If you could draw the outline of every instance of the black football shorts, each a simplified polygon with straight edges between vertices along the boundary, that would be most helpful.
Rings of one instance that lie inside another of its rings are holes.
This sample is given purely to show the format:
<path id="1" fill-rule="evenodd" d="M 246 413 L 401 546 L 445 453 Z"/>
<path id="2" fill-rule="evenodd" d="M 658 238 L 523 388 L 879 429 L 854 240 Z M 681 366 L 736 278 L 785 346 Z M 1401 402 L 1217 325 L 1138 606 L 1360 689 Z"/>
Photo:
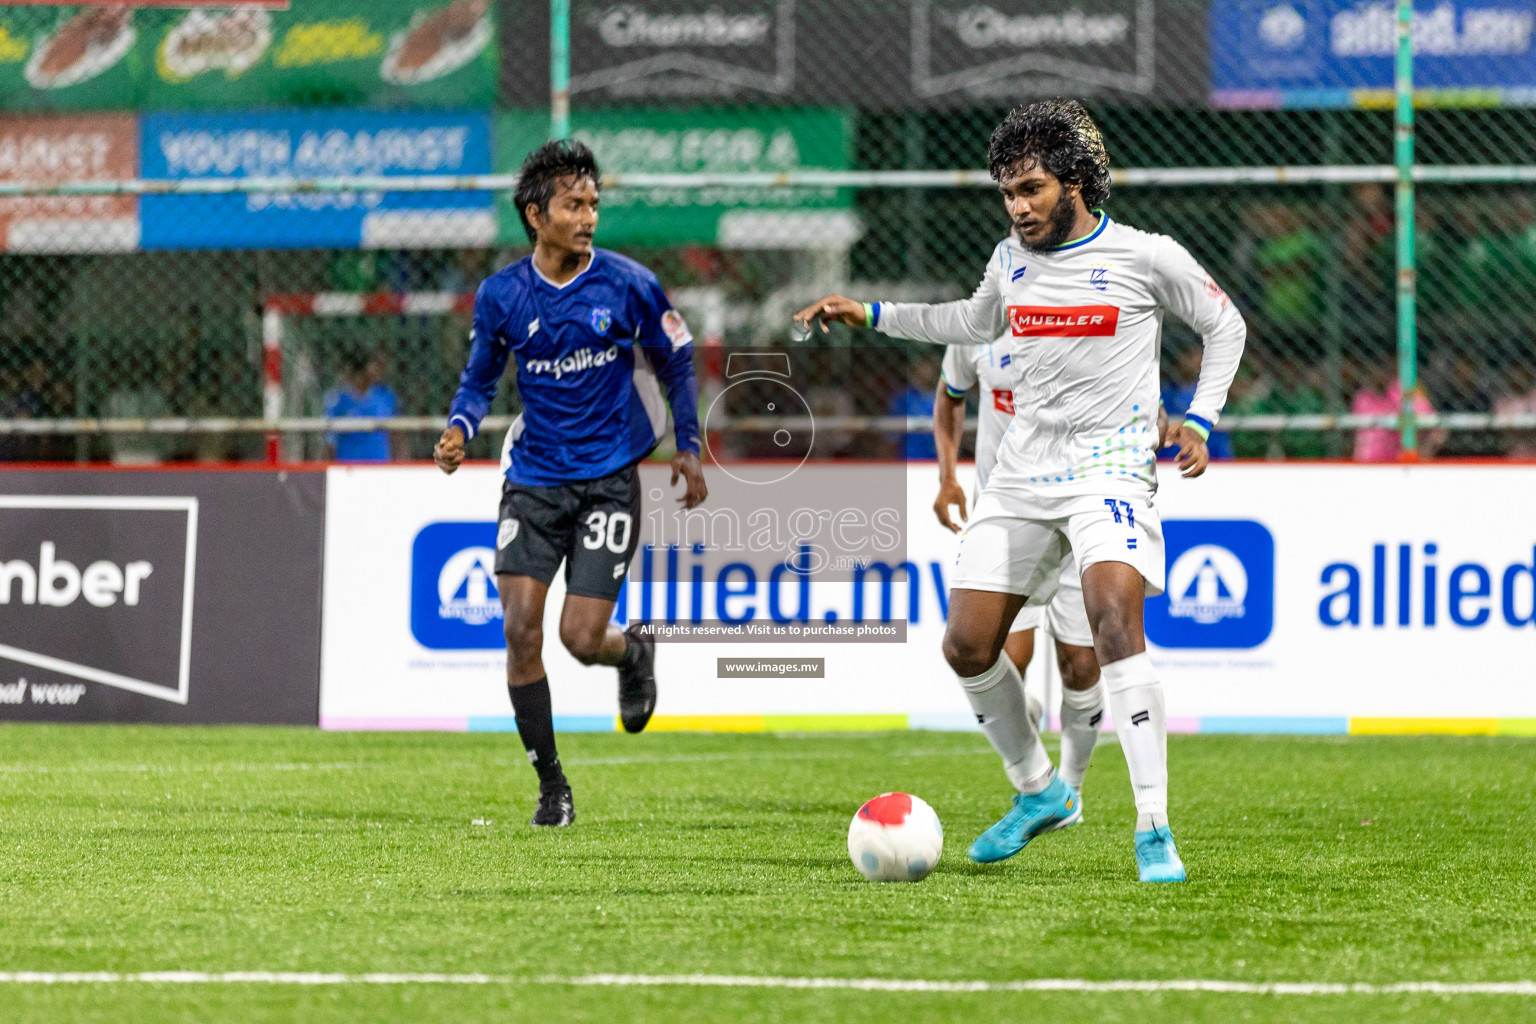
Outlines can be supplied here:
<path id="1" fill-rule="evenodd" d="M 611 601 L 616 601 L 639 541 L 641 501 L 638 469 L 632 465 L 604 477 L 554 486 L 528 486 L 505 481 L 499 515 L 495 572 L 531 577 L 549 585 L 563 561 L 568 593 Z"/>

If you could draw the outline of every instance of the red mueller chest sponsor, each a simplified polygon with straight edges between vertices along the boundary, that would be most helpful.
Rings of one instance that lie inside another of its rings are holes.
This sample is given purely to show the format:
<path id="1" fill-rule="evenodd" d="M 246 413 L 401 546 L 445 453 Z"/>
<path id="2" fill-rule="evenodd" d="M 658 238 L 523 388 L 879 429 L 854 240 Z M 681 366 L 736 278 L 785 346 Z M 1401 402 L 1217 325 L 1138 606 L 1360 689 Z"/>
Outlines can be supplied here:
<path id="1" fill-rule="evenodd" d="M 992 393 L 994 408 L 1011 416 L 1015 411 L 1012 391 L 994 389 Z"/>
<path id="2" fill-rule="evenodd" d="M 1013 337 L 1113 337 L 1117 330 L 1119 307 L 1104 306 L 1049 307 L 1044 306 L 1008 306 L 1008 315 Z"/>

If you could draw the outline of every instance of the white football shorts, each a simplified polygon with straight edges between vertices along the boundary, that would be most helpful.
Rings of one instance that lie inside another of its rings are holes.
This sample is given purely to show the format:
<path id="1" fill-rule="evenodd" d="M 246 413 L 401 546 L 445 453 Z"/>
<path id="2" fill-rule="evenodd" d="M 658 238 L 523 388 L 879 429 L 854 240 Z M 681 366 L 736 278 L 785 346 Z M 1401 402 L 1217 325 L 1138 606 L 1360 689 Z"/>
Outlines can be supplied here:
<path id="1" fill-rule="evenodd" d="M 1070 556 L 1076 556 L 1079 574 L 1098 562 L 1119 562 L 1131 565 L 1144 577 L 1147 597 L 1163 593 L 1166 568 L 1161 522 L 1149 497 L 1066 496 L 1055 498 L 989 488 L 981 497 L 961 538 L 951 587 L 1028 595 L 1026 608 L 1050 606 L 1058 591 L 1062 567 Z"/>
<path id="2" fill-rule="evenodd" d="M 1027 605 L 1020 609 L 1010 633 L 1042 628 L 1060 642 L 1081 647 L 1093 647 L 1092 635 L 1084 603 L 1080 577 L 1074 554 L 1069 553 L 1063 562 L 1060 573 L 1057 593 L 1047 606 L 1041 607 Z"/>

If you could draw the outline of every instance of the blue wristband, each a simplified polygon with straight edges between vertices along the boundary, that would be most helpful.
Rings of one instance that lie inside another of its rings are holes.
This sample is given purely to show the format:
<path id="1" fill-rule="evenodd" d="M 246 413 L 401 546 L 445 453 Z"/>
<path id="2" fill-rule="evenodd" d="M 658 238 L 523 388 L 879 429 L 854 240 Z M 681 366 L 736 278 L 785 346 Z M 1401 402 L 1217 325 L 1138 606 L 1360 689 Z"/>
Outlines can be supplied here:
<path id="1" fill-rule="evenodd" d="M 1208 440 L 1213 424 L 1204 418 L 1191 414 L 1185 414 L 1183 424 L 1199 434 L 1202 440 Z"/>

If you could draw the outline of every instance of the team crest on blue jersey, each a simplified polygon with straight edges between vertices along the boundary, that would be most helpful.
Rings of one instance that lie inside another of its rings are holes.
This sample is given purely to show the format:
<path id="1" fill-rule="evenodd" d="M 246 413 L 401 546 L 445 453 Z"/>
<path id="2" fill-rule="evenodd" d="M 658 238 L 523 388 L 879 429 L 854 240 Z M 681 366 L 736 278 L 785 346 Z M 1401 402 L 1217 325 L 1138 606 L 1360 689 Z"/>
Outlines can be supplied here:
<path id="1" fill-rule="evenodd" d="M 612 314 L 610 309 L 606 307 L 594 307 L 591 311 L 591 316 L 590 320 L 592 328 L 597 334 L 605 334 L 611 325 L 612 321 Z"/>

